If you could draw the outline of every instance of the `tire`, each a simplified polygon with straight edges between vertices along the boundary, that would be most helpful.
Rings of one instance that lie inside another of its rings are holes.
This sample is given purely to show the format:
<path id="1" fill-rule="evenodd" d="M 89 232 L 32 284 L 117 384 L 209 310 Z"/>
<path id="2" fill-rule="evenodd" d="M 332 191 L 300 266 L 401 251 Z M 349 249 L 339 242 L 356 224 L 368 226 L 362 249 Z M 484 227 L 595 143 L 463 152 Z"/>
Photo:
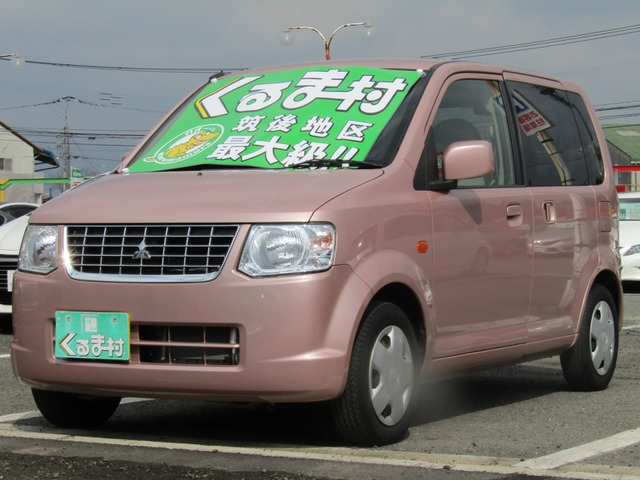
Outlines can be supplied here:
<path id="1" fill-rule="evenodd" d="M 349 366 L 346 387 L 342 396 L 332 402 L 332 412 L 338 431 L 348 442 L 361 446 L 383 445 L 397 442 L 403 439 L 407 434 L 415 404 L 415 391 L 418 351 L 415 333 L 407 316 L 399 307 L 390 303 L 375 303 L 370 306 L 357 333 Z"/>
<path id="2" fill-rule="evenodd" d="M 97 397 L 42 390 L 33 388 L 32 394 L 38 409 L 47 420 L 57 426 L 67 428 L 85 428 L 96 427 L 106 422 L 116 410 L 121 400 L 119 397 Z"/>
<path id="3" fill-rule="evenodd" d="M 583 316 L 576 344 L 561 355 L 561 364 L 565 378 L 572 389 L 583 391 L 597 391 L 606 389 L 612 377 L 616 366 L 618 346 L 618 311 L 612 295 L 603 285 L 595 285 L 589 296 Z"/>

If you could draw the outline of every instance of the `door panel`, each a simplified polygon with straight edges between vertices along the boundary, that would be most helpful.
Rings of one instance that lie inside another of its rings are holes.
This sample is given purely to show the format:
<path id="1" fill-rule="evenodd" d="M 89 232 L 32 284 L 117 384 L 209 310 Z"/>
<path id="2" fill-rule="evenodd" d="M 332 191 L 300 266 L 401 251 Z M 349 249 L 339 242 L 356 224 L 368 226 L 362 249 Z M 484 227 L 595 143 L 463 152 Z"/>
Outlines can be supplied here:
<path id="1" fill-rule="evenodd" d="M 527 323 L 531 286 L 532 260 L 529 249 L 532 224 L 532 207 L 528 189 L 519 187 L 503 189 L 458 189 L 433 197 L 433 213 L 434 231 L 433 292 L 437 329 L 433 352 L 433 358 L 444 357 L 525 343 L 527 339 Z"/>
<path id="2" fill-rule="evenodd" d="M 597 162 L 589 145 L 585 145 L 576 122 L 577 117 L 584 119 L 575 108 L 568 94 L 556 85 L 508 81 L 507 85 L 514 102 L 514 115 L 519 126 L 517 130 L 523 158 L 525 179 L 533 198 L 533 241 L 530 248 L 534 263 L 532 298 L 529 329 L 531 343 L 572 335 L 574 326 L 570 317 L 580 276 L 589 254 L 597 248 L 597 207 L 592 185 L 599 181 Z"/>
<path id="3" fill-rule="evenodd" d="M 433 224 L 433 296 L 435 316 L 435 332 L 431 354 L 433 358 L 441 358 L 516 345 L 523 347 L 513 349 L 506 355 L 514 359 L 524 351 L 527 338 L 527 322 L 531 288 L 532 261 L 530 248 L 533 212 L 529 188 L 517 184 L 519 176 L 514 156 L 503 96 L 503 85 L 499 76 L 474 76 L 468 79 L 461 75 L 452 78 L 445 85 L 427 143 L 433 150 L 431 163 L 427 152 L 427 171 L 431 177 L 446 183 L 446 166 L 443 162 L 443 153 L 451 143 L 469 140 L 485 140 L 493 146 L 495 171 L 485 177 L 459 180 L 456 187 L 446 192 L 432 192 Z"/>
<path id="4" fill-rule="evenodd" d="M 570 316 L 580 275 L 589 255 L 596 247 L 597 238 L 592 232 L 598 232 L 596 208 L 591 187 L 530 187 L 534 203 L 533 238 L 531 249 L 534 261 L 530 329 L 530 343 L 555 337 L 573 334 L 572 324 Z"/>

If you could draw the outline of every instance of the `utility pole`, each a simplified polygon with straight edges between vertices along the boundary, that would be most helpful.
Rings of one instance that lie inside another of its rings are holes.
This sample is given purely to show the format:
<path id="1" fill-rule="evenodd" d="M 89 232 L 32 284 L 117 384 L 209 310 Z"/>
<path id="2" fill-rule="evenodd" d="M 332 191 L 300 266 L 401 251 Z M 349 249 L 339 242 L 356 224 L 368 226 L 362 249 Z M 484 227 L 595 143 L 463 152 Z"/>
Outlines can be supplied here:
<path id="1" fill-rule="evenodd" d="M 66 102 L 65 107 L 65 121 L 63 131 L 63 144 L 62 142 L 64 165 L 64 177 L 69 178 L 70 176 L 70 156 L 69 133 L 68 114 L 69 108 L 69 104 L 70 103 Z"/>
<path id="2" fill-rule="evenodd" d="M 57 100 L 57 102 L 65 102 L 64 125 L 59 146 L 61 158 L 63 159 L 63 177 L 71 179 L 71 165 L 70 142 L 69 119 L 69 103 L 72 101 L 79 101 L 74 97 L 67 96 Z M 66 185 L 62 188 L 67 189 Z"/>

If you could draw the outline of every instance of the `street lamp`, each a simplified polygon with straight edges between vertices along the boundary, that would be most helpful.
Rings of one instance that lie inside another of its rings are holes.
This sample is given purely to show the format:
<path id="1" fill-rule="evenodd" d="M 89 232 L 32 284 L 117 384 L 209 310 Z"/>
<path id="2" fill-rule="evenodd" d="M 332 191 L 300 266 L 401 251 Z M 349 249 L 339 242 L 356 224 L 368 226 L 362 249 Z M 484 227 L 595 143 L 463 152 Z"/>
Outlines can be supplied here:
<path id="1" fill-rule="evenodd" d="M 347 27 L 358 27 L 362 25 L 363 29 L 360 36 L 366 41 L 373 41 L 375 38 L 375 34 L 374 27 L 368 22 L 357 22 L 355 23 L 349 23 L 339 26 L 331 35 L 328 40 L 325 37 L 318 29 L 310 26 L 288 26 L 281 34 L 279 40 L 282 45 L 288 47 L 292 45 L 295 39 L 293 32 L 293 30 L 302 30 L 304 29 L 313 31 L 320 36 L 324 44 L 326 60 L 330 60 L 330 49 L 331 43 L 336 33 L 340 30 Z"/>
<path id="2" fill-rule="evenodd" d="M 24 60 L 22 56 L 18 53 L 10 53 L 8 54 L 0 54 L 0 58 L 3 58 L 12 57 L 11 61 L 14 67 L 17 68 L 21 68 L 24 64 Z"/>

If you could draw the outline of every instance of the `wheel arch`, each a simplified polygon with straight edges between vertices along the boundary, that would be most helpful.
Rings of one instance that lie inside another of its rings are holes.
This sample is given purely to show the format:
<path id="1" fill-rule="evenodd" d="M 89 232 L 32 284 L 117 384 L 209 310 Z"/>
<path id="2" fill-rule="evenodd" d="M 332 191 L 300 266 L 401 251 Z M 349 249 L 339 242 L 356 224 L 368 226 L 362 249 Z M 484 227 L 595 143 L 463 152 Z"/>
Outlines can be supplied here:
<path id="1" fill-rule="evenodd" d="M 619 265 L 614 251 L 610 248 L 605 246 L 601 246 L 591 252 L 587 260 L 582 268 L 582 272 L 575 287 L 575 298 L 571 312 L 572 328 L 576 338 L 580 329 L 583 313 L 585 309 L 590 295 L 596 285 L 601 285 L 610 292 L 614 300 L 618 313 L 617 317 L 618 323 L 618 329 L 622 329 L 623 311 L 623 295 L 622 284 L 619 275 L 615 270 Z M 575 338 L 571 346 L 576 342 Z"/>
<path id="2" fill-rule="evenodd" d="M 392 303 L 402 309 L 409 319 L 416 335 L 419 350 L 418 352 L 420 361 L 424 360 L 426 352 L 426 343 L 427 335 L 423 309 L 417 297 L 412 289 L 403 283 L 396 282 L 388 284 L 383 287 L 375 294 L 371 300 L 370 305 L 376 302 L 387 302 Z"/>
<path id="3" fill-rule="evenodd" d="M 430 310 L 432 306 L 432 297 L 430 281 L 424 273 L 425 267 L 418 264 L 421 258 L 415 258 L 393 249 L 382 249 L 365 258 L 354 267 L 354 272 L 370 289 L 371 297 L 363 304 L 359 320 L 350 340 L 352 344 L 368 309 L 376 302 L 388 302 L 396 305 L 403 310 L 408 317 L 414 330 L 418 344 L 420 361 L 424 362 L 428 349 L 429 333 L 433 327 L 431 323 L 433 319 Z"/>
<path id="4" fill-rule="evenodd" d="M 573 340 L 568 348 L 572 348 L 577 342 L 585 310 L 591 293 L 596 286 L 601 285 L 610 292 L 614 301 L 617 312 L 617 328 L 619 332 L 622 328 L 624 314 L 623 309 L 623 294 L 622 285 L 618 275 L 609 269 L 602 269 L 594 272 L 587 286 L 582 290 L 583 294 L 580 302 L 576 302 L 572 314 L 573 320 L 572 325 L 574 336 Z"/>
<path id="5" fill-rule="evenodd" d="M 592 284 L 591 289 L 598 284 L 606 288 L 611 294 L 616 304 L 618 325 L 617 325 L 619 332 L 622 327 L 624 314 L 623 309 L 623 291 L 620 280 L 616 274 L 609 270 L 603 270 L 597 274 Z"/>

